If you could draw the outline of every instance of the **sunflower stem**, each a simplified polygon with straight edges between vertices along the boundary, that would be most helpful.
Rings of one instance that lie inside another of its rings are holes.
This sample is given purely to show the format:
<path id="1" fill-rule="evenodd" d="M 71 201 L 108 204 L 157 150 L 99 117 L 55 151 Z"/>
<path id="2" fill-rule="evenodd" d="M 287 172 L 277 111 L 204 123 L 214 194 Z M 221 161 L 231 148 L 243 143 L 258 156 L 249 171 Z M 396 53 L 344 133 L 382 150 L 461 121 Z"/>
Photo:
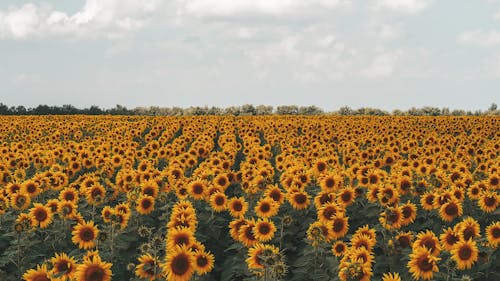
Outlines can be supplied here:
<path id="1" fill-rule="evenodd" d="M 17 279 L 21 280 L 22 276 L 21 259 L 21 247 L 20 243 L 21 233 L 18 233 L 17 238 L 17 258 L 18 276 L 19 278 Z"/>
<path id="2" fill-rule="evenodd" d="M 282 249 L 283 234 L 284 232 L 284 218 L 281 218 L 280 234 L 279 241 L 279 249 Z"/>

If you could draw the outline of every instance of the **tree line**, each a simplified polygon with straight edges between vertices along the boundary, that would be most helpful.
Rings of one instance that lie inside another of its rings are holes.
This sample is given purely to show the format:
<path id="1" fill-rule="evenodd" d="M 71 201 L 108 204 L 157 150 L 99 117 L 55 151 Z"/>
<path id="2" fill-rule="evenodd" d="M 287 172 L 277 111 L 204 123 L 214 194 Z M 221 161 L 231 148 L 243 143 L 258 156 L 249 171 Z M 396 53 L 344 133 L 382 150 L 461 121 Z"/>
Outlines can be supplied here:
<path id="1" fill-rule="evenodd" d="M 71 105 L 54 106 L 42 105 L 31 108 L 23 106 L 10 106 L 0 103 L 0 115 L 135 115 L 158 116 L 185 116 L 208 115 L 226 115 L 243 116 L 274 115 L 344 115 L 397 116 L 471 116 L 500 115 L 500 111 L 495 103 L 492 103 L 490 107 L 486 110 L 467 111 L 458 109 L 452 110 L 446 107 L 442 108 L 432 107 L 428 106 L 419 108 L 413 107 L 407 110 L 401 110 L 397 109 L 390 112 L 376 108 L 364 107 L 354 109 L 348 106 L 344 106 L 334 111 L 325 111 L 317 106 L 313 105 L 309 106 L 283 105 L 275 107 L 267 105 L 255 105 L 248 104 L 223 108 L 219 107 L 198 106 L 185 108 L 177 107 L 161 107 L 157 106 L 143 107 L 138 107 L 131 109 L 121 105 L 117 105 L 112 108 L 105 109 L 95 105 L 81 109 Z"/>

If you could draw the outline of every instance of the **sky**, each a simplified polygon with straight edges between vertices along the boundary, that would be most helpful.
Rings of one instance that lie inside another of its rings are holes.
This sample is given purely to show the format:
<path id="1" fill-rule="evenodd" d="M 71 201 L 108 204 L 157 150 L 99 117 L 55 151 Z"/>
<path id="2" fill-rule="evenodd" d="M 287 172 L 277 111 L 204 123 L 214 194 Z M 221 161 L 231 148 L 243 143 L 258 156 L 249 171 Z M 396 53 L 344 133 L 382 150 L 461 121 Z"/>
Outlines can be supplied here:
<path id="1" fill-rule="evenodd" d="M 35 107 L 39 104 L 57 105 L 70 104 L 80 108 L 96 105 L 107 109 L 119 104 L 132 108 L 139 106 L 216 106 L 223 107 L 246 104 L 287 105 L 315 105 L 327 110 L 335 110 L 343 106 L 372 107 L 388 110 L 427 106 L 472 110 L 488 108 L 492 102 L 500 103 L 500 0 L 180 0 L 47 0 L 43 1 L 1 0 L 0 5 L 0 103 Z"/>

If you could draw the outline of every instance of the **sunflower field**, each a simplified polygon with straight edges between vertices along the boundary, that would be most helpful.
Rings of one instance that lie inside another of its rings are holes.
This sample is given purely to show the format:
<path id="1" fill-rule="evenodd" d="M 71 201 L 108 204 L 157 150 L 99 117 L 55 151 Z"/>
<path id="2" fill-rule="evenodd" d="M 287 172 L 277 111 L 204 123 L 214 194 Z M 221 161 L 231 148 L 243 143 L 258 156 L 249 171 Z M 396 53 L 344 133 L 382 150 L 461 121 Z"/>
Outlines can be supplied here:
<path id="1" fill-rule="evenodd" d="M 0 281 L 23 280 L 29 281 L 192 280 L 334 280 L 351 281 L 384 280 L 500 280 L 500 117 L 241 116 L 167 117 L 133 116 L 5 116 L 0 119 Z"/>

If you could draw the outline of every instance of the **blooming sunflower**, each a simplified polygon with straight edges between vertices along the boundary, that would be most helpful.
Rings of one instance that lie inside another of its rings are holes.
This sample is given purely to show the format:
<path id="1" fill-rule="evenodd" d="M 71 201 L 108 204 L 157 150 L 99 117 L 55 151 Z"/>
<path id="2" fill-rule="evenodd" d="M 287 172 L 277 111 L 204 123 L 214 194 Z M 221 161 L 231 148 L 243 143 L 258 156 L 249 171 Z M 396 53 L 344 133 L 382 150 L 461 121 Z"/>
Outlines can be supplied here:
<path id="1" fill-rule="evenodd" d="M 190 280 L 195 270 L 195 265 L 196 261 L 193 254 L 187 247 L 183 246 L 176 246 L 168 252 L 166 257 L 166 261 L 163 265 L 163 272 L 167 275 L 167 280 L 172 281 L 186 281 Z"/>
<path id="2" fill-rule="evenodd" d="M 332 246 L 332 252 L 336 257 L 340 257 L 344 255 L 345 254 L 347 250 L 347 246 L 346 243 L 340 240 L 338 241 L 336 241 Z"/>
<path id="3" fill-rule="evenodd" d="M 112 264 L 111 263 L 103 262 L 98 254 L 96 254 L 90 259 L 84 259 L 83 264 L 79 265 L 77 269 L 76 276 L 78 281 L 110 281 L 112 274 L 111 268 Z"/>
<path id="4" fill-rule="evenodd" d="M 31 224 L 33 228 L 34 227 L 40 226 L 40 228 L 46 228 L 52 221 L 52 214 L 51 209 L 39 203 L 35 203 L 33 208 L 30 209 Z"/>
<path id="5" fill-rule="evenodd" d="M 210 253 L 206 252 L 202 250 L 197 250 L 193 252 L 194 254 L 195 264 L 194 262 L 195 269 L 198 275 L 203 275 L 209 272 L 213 269 L 214 265 L 214 256 Z"/>
<path id="6" fill-rule="evenodd" d="M 73 257 L 69 257 L 67 254 L 63 253 L 60 254 L 56 253 L 54 257 L 50 260 L 52 264 L 53 268 L 50 273 L 54 276 L 58 276 L 57 278 L 53 277 L 53 281 L 60 281 L 73 280 L 76 275 L 77 265 L 75 260 Z"/>
<path id="7" fill-rule="evenodd" d="M 441 250 L 438 238 L 435 235 L 431 230 L 428 230 L 424 232 L 420 232 L 417 236 L 415 241 L 414 242 L 412 247 L 414 251 L 419 248 L 425 248 L 429 249 L 431 254 L 436 256 L 439 255 L 439 254 Z"/>
<path id="8" fill-rule="evenodd" d="M 449 222 L 453 221 L 453 219 L 462 215 L 463 211 L 462 204 L 456 199 L 451 199 L 445 203 L 439 208 L 439 212 L 440 218 L 444 221 Z"/>
<path id="9" fill-rule="evenodd" d="M 82 223 L 78 223 L 74 228 L 72 232 L 72 242 L 78 245 L 79 249 L 89 249 L 95 247 L 95 241 L 99 232 L 98 228 L 95 226 L 93 221 L 89 221 L 87 222 L 83 221 Z"/>
<path id="10" fill-rule="evenodd" d="M 155 206 L 155 198 L 151 196 L 147 195 L 142 195 L 138 197 L 136 208 L 137 212 L 143 215 L 145 215 L 149 214 L 154 210 Z"/>
<path id="11" fill-rule="evenodd" d="M 345 236 L 349 228 L 348 217 L 341 215 L 337 215 L 339 216 L 335 216 L 331 222 L 331 227 L 332 237 L 333 239 L 337 239 Z"/>
<path id="12" fill-rule="evenodd" d="M 468 269 L 472 267 L 473 263 L 477 261 L 479 252 L 475 241 L 471 239 L 467 240 L 468 241 L 462 240 L 457 242 L 451 251 L 452 259 L 457 263 L 457 268 L 461 270 Z"/>
<path id="13" fill-rule="evenodd" d="M 276 228 L 273 222 L 267 219 L 259 219 L 253 228 L 253 231 L 255 238 L 261 242 L 266 242 L 272 239 L 274 236 L 276 229 Z"/>
<path id="14" fill-rule="evenodd" d="M 415 249 L 410 255 L 410 259 L 407 266 L 415 279 L 419 279 L 430 280 L 433 278 L 434 272 L 439 272 L 439 267 L 438 269 L 437 262 L 441 259 L 432 255 L 430 250 L 426 248 L 420 247 Z"/>
<path id="15" fill-rule="evenodd" d="M 299 210 L 305 209 L 309 206 L 310 202 L 309 195 L 306 191 L 302 190 L 298 190 L 298 191 L 287 193 L 287 198 L 290 203 L 294 209 Z"/>
<path id="16" fill-rule="evenodd" d="M 231 216 L 236 218 L 244 215 L 248 209 L 248 204 L 243 197 L 234 197 L 228 200 L 228 208 L 231 215 Z"/>
<path id="17" fill-rule="evenodd" d="M 195 241 L 195 239 L 194 234 L 192 229 L 185 227 L 176 227 L 178 228 L 169 229 L 167 236 L 167 249 L 173 248 L 178 245 L 179 246 L 183 246 L 190 247 Z"/>
<path id="18" fill-rule="evenodd" d="M 479 206 L 484 212 L 489 213 L 495 211 L 500 203 L 500 199 L 498 194 L 492 191 L 487 191 L 482 193 L 478 201 Z"/>
<path id="19" fill-rule="evenodd" d="M 449 227 L 440 235 L 440 241 L 443 248 L 448 251 L 451 251 L 454 247 L 457 242 L 460 241 L 460 237 L 453 229 Z"/>
<path id="20" fill-rule="evenodd" d="M 468 240 L 472 238 L 473 239 L 480 236 L 480 226 L 478 222 L 475 219 L 471 217 L 467 217 L 461 222 L 454 227 L 456 227 L 459 234 L 463 240 Z"/>
<path id="21" fill-rule="evenodd" d="M 401 277 L 400 277 L 399 273 L 384 273 L 382 277 L 382 281 L 401 281 Z"/>
<path id="22" fill-rule="evenodd" d="M 279 204 L 272 199 L 267 197 L 264 197 L 258 201 L 254 209 L 256 215 L 261 218 L 268 218 L 274 216 L 278 213 L 279 208 Z"/>
<path id="23" fill-rule="evenodd" d="M 37 265 L 37 268 L 28 270 L 27 272 L 23 274 L 23 279 L 26 281 L 52 281 L 49 277 L 49 273 L 45 264 L 41 265 Z"/>
<path id="24" fill-rule="evenodd" d="M 497 221 L 489 225 L 486 229 L 486 233 L 487 239 L 489 243 L 493 248 L 497 248 L 500 244 L 500 222 Z"/>
<path id="25" fill-rule="evenodd" d="M 214 211 L 219 212 L 221 212 L 227 209 L 227 197 L 224 193 L 220 192 L 215 192 L 217 193 L 212 194 L 209 199 L 210 205 Z"/>

